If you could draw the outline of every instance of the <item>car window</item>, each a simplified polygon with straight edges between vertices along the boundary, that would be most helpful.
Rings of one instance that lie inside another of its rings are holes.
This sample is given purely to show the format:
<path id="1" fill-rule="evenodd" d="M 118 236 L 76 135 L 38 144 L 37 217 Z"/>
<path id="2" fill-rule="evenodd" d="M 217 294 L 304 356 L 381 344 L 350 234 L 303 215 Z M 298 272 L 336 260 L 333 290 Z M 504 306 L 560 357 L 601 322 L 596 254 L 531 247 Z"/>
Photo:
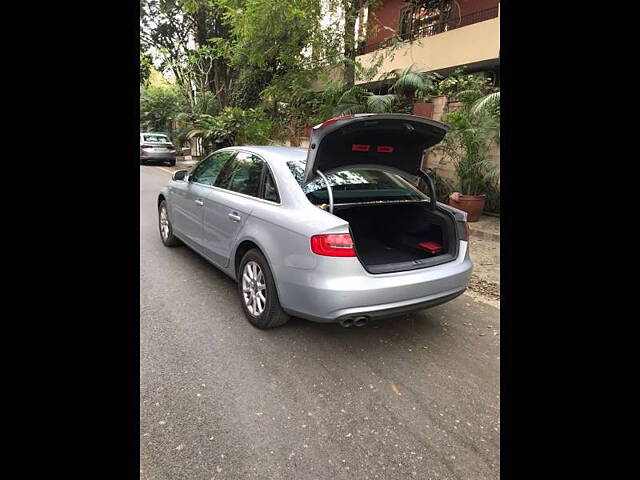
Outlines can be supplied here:
<path id="1" fill-rule="evenodd" d="M 192 175 L 192 180 L 195 182 L 206 185 L 214 185 L 217 178 L 220 172 L 229 159 L 234 155 L 235 151 L 224 151 L 220 152 L 216 152 L 212 154 L 197 166 Z"/>
<path id="2" fill-rule="evenodd" d="M 143 135 L 143 141 L 147 143 L 170 143 L 169 138 L 163 135 Z"/>
<path id="3" fill-rule="evenodd" d="M 326 176 L 332 188 L 335 203 L 363 202 L 381 200 L 422 200 L 426 198 L 401 178 L 396 175 L 379 170 L 369 169 L 351 169 L 331 173 Z M 292 174 L 300 185 L 309 200 L 315 204 L 328 203 L 328 195 L 325 183 L 322 179 L 316 179 L 302 186 L 305 167 L 305 163 L 301 161 L 292 161 L 287 163 Z"/>
<path id="4" fill-rule="evenodd" d="M 191 181 L 197 182 L 202 173 L 213 163 L 213 154 L 201 161 L 194 169 L 191 173 L 190 176 Z"/>
<path id="5" fill-rule="evenodd" d="M 275 182 L 273 178 L 270 170 L 266 167 L 265 174 L 264 192 L 263 199 L 271 201 L 278 203 L 280 202 L 279 196 Z"/>
<path id="6" fill-rule="evenodd" d="M 236 192 L 252 196 L 258 197 L 258 193 L 263 164 L 262 160 L 257 156 L 247 152 L 239 152 L 234 159 L 228 162 L 221 171 L 215 184 L 215 186 Z"/>

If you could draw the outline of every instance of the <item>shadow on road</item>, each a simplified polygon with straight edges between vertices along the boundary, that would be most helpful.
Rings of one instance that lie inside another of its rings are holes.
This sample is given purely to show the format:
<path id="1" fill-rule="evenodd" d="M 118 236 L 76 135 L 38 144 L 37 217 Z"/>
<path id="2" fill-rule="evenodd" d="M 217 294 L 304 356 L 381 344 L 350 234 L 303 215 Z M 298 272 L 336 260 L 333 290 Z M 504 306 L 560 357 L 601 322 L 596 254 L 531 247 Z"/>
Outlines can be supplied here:
<path id="1" fill-rule="evenodd" d="M 363 327 L 343 327 L 337 323 L 318 323 L 295 317 L 283 326 L 270 330 L 261 331 L 250 325 L 246 319 L 241 307 L 236 284 L 233 280 L 190 248 L 183 246 L 172 250 L 183 257 L 182 261 L 188 264 L 206 281 L 215 284 L 218 295 L 228 295 L 229 302 L 236 306 L 237 314 L 237 322 L 244 324 L 249 329 L 265 333 L 270 339 L 281 341 L 302 341 L 309 344 L 331 342 L 338 348 L 357 349 L 366 348 L 368 352 L 389 354 L 392 346 L 406 350 L 415 346 L 419 349 L 427 345 L 420 345 L 421 339 L 430 339 L 430 348 L 436 351 L 440 342 L 432 342 L 448 332 L 448 325 L 442 323 L 443 316 L 439 307 L 397 317 L 372 321 Z M 461 301 L 457 299 L 452 302 Z"/>

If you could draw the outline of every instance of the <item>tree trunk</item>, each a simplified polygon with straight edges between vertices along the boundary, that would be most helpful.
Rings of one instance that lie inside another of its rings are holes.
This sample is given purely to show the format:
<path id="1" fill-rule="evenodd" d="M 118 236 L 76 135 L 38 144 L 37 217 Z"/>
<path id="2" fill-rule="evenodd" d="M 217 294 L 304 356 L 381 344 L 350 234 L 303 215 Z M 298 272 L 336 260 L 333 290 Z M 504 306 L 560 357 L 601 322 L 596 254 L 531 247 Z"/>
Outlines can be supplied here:
<path id="1" fill-rule="evenodd" d="M 223 18 L 224 11 L 221 8 L 202 6 L 194 13 L 193 18 L 196 32 L 195 33 L 196 40 L 199 46 L 212 46 L 210 38 L 229 38 L 230 34 L 229 27 L 224 23 Z M 212 74 L 208 74 L 204 81 L 203 90 L 206 88 L 216 95 L 216 101 L 220 110 L 228 105 L 230 96 L 229 87 L 230 76 L 232 73 L 228 67 L 228 61 L 223 58 L 214 58 L 213 63 Z"/>
<path id="2" fill-rule="evenodd" d="M 293 117 L 290 121 L 289 130 L 289 141 L 291 147 L 300 147 L 300 140 L 298 132 L 298 119 Z"/>
<path id="3" fill-rule="evenodd" d="M 355 85 L 355 69 L 356 47 L 356 36 L 355 27 L 360 8 L 361 0 L 342 0 L 342 5 L 344 12 L 345 23 L 343 35 L 345 63 L 344 64 L 344 72 L 343 79 L 345 86 L 349 88 Z"/>

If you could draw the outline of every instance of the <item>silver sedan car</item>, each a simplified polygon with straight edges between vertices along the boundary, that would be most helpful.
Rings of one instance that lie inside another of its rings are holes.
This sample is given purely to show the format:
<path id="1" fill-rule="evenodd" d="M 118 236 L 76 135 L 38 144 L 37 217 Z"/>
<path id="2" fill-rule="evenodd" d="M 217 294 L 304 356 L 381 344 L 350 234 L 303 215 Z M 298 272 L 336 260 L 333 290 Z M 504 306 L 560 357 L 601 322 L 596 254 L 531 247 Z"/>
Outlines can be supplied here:
<path id="1" fill-rule="evenodd" d="M 169 165 L 174 166 L 176 162 L 176 152 L 175 148 L 168 137 L 164 134 L 152 133 L 140 133 L 140 163 L 157 162 L 169 163 Z"/>
<path id="2" fill-rule="evenodd" d="M 373 319 L 392 317 L 437 305 L 459 296 L 466 289 L 472 269 L 468 247 L 466 213 L 436 201 L 432 180 L 420 169 L 424 150 L 442 141 L 448 127 L 436 121 L 403 114 L 361 114 L 331 119 L 313 128 L 309 149 L 271 146 L 243 146 L 224 148 L 209 155 L 190 171 L 178 170 L 157 197 L 161 240 L 167 247 L 186 244 L 236 281 L 245 316 L 256 327 L 267 329 L 285 324 L 291 315 L 319 322 L 339 322 L 342 326 L 361 326 Z"/>

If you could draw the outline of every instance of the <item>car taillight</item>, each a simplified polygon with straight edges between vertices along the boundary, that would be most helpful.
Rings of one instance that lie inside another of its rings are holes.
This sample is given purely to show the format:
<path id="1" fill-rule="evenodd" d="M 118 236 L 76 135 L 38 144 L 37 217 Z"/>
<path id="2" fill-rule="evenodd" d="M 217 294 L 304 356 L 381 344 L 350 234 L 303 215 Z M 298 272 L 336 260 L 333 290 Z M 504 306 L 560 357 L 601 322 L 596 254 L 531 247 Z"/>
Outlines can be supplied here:
<path id="1" fill-rule="evenodd" d="M 466 237 L 467 241 L 469 239 L 471 235 L 471 231 L 469 226 L 467 222 L 465 222 L 464 225 L 465 230 L 466 234 Z"/>
<path id="2" fill-rule="evenodd" d="M 327 234 L 325 235 L 316 235 L 311 238 L 311 248 L 312 252 L 322 256 L 345 257 L 355 257 L 356 255 L 351 234 Z"/>
<path id="3" fill-rule="evenodd" d="M 353 115 L 342 115 L 344 116 L 340 116 L 332 118 L 327 120 L 321 124 L 313 128 L 321 129 L 339 120 L 353 117 Z"/>

